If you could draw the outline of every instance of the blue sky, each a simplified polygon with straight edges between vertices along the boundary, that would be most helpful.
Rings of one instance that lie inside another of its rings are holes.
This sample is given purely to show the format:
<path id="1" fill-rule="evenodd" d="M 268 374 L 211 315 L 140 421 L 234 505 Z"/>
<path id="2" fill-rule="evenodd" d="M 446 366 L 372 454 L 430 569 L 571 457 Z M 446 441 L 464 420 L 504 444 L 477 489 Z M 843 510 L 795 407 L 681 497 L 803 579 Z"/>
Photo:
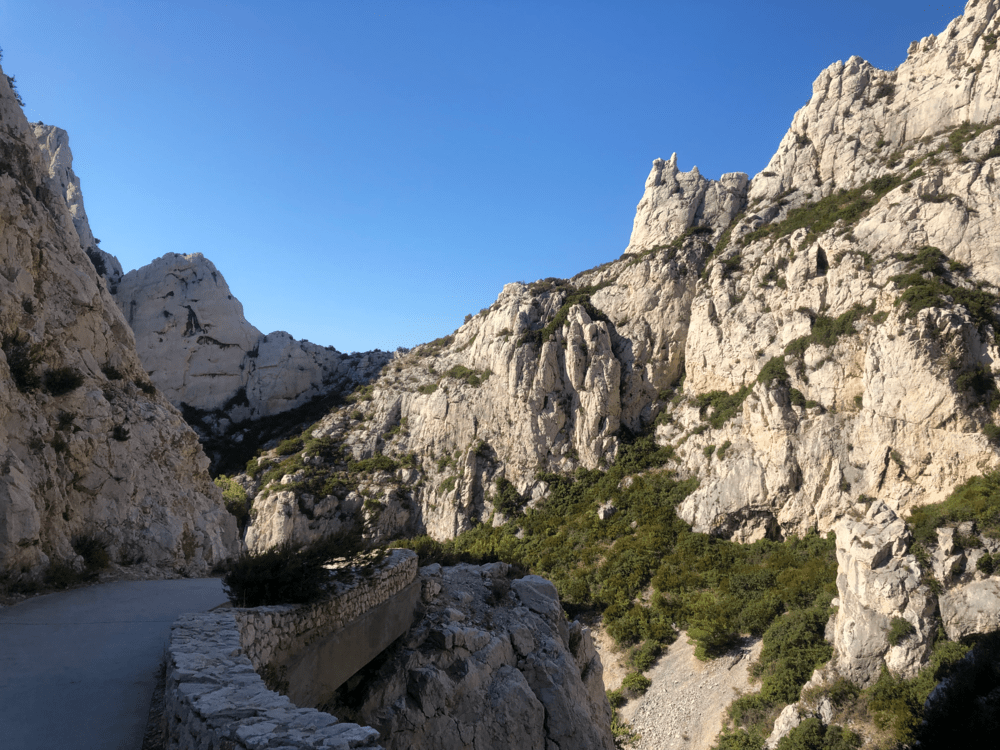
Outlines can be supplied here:
<path id="1" fill-rule="evenodd" d="M 409 346 L 452 332 L 468 314 L 491 304 L 506 282 L 574 274 L 622 254 L 652 160 L 677 152 L 682 170 L 697 165 L 705 176 L 762 170 L 823 67 L 856 54 L 887 70 L 903 61 L 910 41 L 938 32 L 963 11 L 963 2 L 795 2 L 485 1 L 224 2 L 220 0 L 0 0 L 0 37 L 5 73 L 16 76 L 28 117 L 68 129 L 93 231 L 129 271 L 167 252 L 203 252 L 222 271 L 252 324 L 351 352 Z"/>

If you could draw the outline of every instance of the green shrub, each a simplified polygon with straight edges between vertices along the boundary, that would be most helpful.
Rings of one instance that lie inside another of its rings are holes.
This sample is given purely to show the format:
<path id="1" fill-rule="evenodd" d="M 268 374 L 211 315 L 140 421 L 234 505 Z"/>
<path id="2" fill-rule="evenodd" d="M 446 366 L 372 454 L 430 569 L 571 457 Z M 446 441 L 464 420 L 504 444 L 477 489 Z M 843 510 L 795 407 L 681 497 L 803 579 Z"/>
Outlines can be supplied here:
<path id="1" fill-rule="evenodd" d="M 651 640 L 646 640 L 641 646 L 635 647 L 628 652 L 627 663 L 639 672 L 644 672 L 650 669 L 662 652 L 661 644 L 657 641 Z"/>
<path id="2" fill-rule="evenodd" d="M 351 473 L 365 473 L 379 471 L 388 472 L 392 472 L 399 468 L 399 463 L 390 457 L 382 454 L 377 454 L 369 458 L 348 463 L 348 471 Z"/>
<path id="3" fill-rule="evenodd" d="M 437 390 L 438 386 L 437 382 L 433 383 L 427 384 L 417 387 L 417 392 L 426 395 L 433 393 Z"/>
<path id="4" fill-rule="evenodd" d="M 124 442 L 128 440 L 130 436 L 130 430 L 123 425 L 115 425 L 112 430 L 112 438 L 119 442 Z"/>
<path id="5" fill-rule="evenodd" d="M 495 482 L 496 492 L 492 501 L 495 508 L 500 512 L 508 516 L 515 516 L 521 514 L 526 501 L 517 491 L 515 486 L 510 481 L 503 477 L 498 477 Z"/>
<path id="6" fill-rule="evenodd" d="M 12 377 L 18 390 L 25 393 L 29 393 L 37 389 L 41 384 L 41 378 L 34 373 L 35 366 L 41 361 L 42 351 L 41 346 L 30 343 L 30 337 L 25 333 L 17 331 L 10 334 L 4 334 L 2 341 L 2 348 Z"/>
<path id="7" fill-rule="evenodd" d="M 891 646 L 897 646 L 904 640 L 916 632 L 915 627 L 908 621 L 900 617 L 894 617 L 891 621 L 890 628 L 887 634 L 887 640 Z"/>
<path id="8" fill-rule="evenodd" d="M 726 453 L 732 444 L 730 440 L 726 440 L 717 450 L 717 456 L 719 460 L 724 459 Z"/>
<path id="9" fill-rule="evenodd" d="M 717 429 L 723 426 L 726 422 L 737 414 L 751 390 L 749 386 L 744 386 L 734 394 L 718 390 L 705 393 L 694 398 L 694 405 L 700 409 L 701 418 L 708 421 L 711 426 Z M 712 411 L 711 415 L 707 415 L 710 408 Z"/>
<path id="10" fill-rule="evenodd" d="M 785 354 L 802 358 L 806 349 L 813 344 L 831 347 L 835 345 L 841 336 L 856 334 L 855 323 L 863 316 L 872 312 L 872 308 L 867 308 L 860 305 L 854 305 L 851 309 L 836 318 L 832 318 L 822 314 L 816 315 L 813 319 L 810 334 L 793 340 L 785 348 Z"/>
<path id="11" fill-rule="evenodd" d="M 124 378 L 124 376 L 122 372 L 116 368 L 110 365 L 102 366 L 102 372 L 108 380 L 120 380 Z"/>
<path id="12" fill-rule="evenodd" d="M 75 552 L 83 557 L 88 570 L 95 571 L 107 568 L 110 564 L 110 558 L 105 541 L 97 536 L 88 534 L 80 534 L 72 538 L 71 544 Z"/>
<path id="13" fill-rule="evenodd" d="M 457 476 L 452 475 L 445 478 L 438 486 L 438 493 L 443 494 L 452 492 L 455 488 L 458 478 Z"/>
<path id="14" fill-rule="evenodd" d="M 69 367 L 62 367 L 48 370 L 45 374 L 43 380 L 43 384 L 46 391 L 54 396 L 61 396 L 69 393 L 81 386 L 84 381 L 83 375 L 76 369 Z"/>
<path id="15" fill-rule="evenodd" d="M 275 449 L 275 452 L 280 456 L 287 456 L 299 452 L 304 447 L 304 439 L 299 435 L 298 437 L 287 438 L 279 443 Z"/>
<path id="16" fill-rule="evenodd" d="M 361 548 L 361 533 L 342 533 L 304 547 L 288 541 L 261 553 L 241 555 L 223 579 L 224 590 L 233 605 L 243 607 L 307 603 L 317 600 L 325 594 L 334 580 L 332 573 L 322 566 L 335 559 L 354 556 Z"/>
<path id="17" fill-rule="evenodd" d="M 487 369 L 482 371 L 470 369 L 462 365 L 455 365 L 443 374 L 448 377 L 461 381 L 472 387 L 478 387 L 490 377 L 491 371 Z"/>
<path id="18" fill-rule="evenodd" d="M 901 176 L 885 175 L 851 190 L 841 190 L 818 201 L 792 209 L 783 221 L 763 226 L 743 236 L 740 243 L 745 245 L 758 239 L 767 237 L 778 238 L 790 235 L 799 228 L 808 228 L 809 232 L 803 244 L 808 245 L 820 234 L 831 228 L 839 221 L 852 225 L 862 218 L 882 197 L 902 182 Z M 871 196 L 865 195 L 869 191 L 873 192 Z"/>
<path id="19" fill-rule="evenodd" d="M 977 560 L 976 565 L 977 570 L 988 576 L 992 575 L 997 567 L 995 558 L 990 553 L 985 553 Z"/>
<path id="20" fill-rule="evenodd" d="M 238 526 L 241 530 L 245 529 L 250 519 L 250 501 L 244 488 L 236 481 L 225 475 L 220 475 L 214 479 L 214 484 L 222 490 L 225 509 L 236 518 Z"/>
<path id="21" fill-rule="evenodd" d="M 784 357 L 776 356 L 770 359 L 762 369 L 757 378 L 757 382 L 764 384 L 770 387 L 776 379 L 780 385 L 789 383 L 789 376 L 785 367 Z"/>
<path id="22" fill-rule="evenodd" d="M 941 526 L 968 521 L 976 522 L 979 532 L 992 537 L 1000 537 L 1000 472 L 993 472 L 971 479 L 959 485 L 943 502 L 921 506 L 913 509 L 907 519 L 914 531 L 916 541 L 926 545 L 936 540 L 936 529 Z"/>
<path id="23" fill-rule="evenodd" d="M 622 688 L 624 693 L 630 698 L 634 698 L 643 695 L 648 689 L 652 683 L 650 679 L 646 677 L 639 672 L 632 672 L 623 677 Z"/>
<path id="24" fill-rule="evenodd" d="M 861 747 L 862 741 L 860 737 L 852 732 L 839 726 L 825 726 L 815 717 L 804 719 L 801 723 L 778 742 L 776 750 L 854 750 Z"/>

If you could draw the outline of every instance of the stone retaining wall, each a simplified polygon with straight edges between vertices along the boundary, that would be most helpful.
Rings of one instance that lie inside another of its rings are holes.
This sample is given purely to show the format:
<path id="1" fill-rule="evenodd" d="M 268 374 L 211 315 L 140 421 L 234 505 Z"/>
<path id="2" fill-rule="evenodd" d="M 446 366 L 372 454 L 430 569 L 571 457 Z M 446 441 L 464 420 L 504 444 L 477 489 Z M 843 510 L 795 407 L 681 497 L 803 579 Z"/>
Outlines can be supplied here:
<path id="1" fill-rule="evenodd" d="M 375 750 L 379 734 L 375 729 L 340 722 L 330 714 L 293 705 L 289 699 L 268 689 L 257 670 L 270 668 L 313 641 L 337 630 L 410 584 L 417 576 L 417 555 L 407 550 L 394 550 L 372 575 L 338 587 L 337 593 L 317 604 L 221 610 L 182 616 L 173 624 L 169 649 L 165 695 L 166 746 L 171 750 L 257 750 L 261 748 L 303 749 L 310 748 Z"/>
<path id="2" fill-rule="evenodd" d="M 269 666 L 277 667 L 290 656 L 303 650 L 315 640 L 339 629 L 400 591 L 416 579 L 418 570 L 417 555 L 410 550 L 391 550 L 378 568 L 369 577 L 357 576 L 352 583 L 339 583 L 333 596 L 311 605 L 283 605 L 232 610 L 240 629 L 242 649 L 259 672 Z"/>

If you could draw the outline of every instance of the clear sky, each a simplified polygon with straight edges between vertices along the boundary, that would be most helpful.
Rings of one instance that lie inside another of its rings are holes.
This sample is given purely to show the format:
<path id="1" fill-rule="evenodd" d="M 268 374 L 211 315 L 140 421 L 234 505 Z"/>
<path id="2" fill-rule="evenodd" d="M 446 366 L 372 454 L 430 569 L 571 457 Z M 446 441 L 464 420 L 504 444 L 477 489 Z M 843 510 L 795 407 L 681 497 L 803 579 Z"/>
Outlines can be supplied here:
<path id="1" fill-rule="evenodd" d="M 204 253 L 224 274 L 250 322 L 266 333 L 276 329 L 348 352 L 411 346 L 451 332 L 470 314 L 492 303 L 506 282 L 572 274 L 620 256 L 652 161 L 676 151 L 683 171 L 696 165 L 705 176 L 762 170 L 823 67 L 856 54 L 887 70 L 903 62 L 909 42 L 942 30 L 965 3 L 876 0 L 809 3 L 798 0 L 707 1 L 385 0 L 245 0 L 0 0 L 0 44 L 5 72 L 16 77 L 29 119 L 67 128 L 93 231 L 129 271 L 167 252 Z"/>

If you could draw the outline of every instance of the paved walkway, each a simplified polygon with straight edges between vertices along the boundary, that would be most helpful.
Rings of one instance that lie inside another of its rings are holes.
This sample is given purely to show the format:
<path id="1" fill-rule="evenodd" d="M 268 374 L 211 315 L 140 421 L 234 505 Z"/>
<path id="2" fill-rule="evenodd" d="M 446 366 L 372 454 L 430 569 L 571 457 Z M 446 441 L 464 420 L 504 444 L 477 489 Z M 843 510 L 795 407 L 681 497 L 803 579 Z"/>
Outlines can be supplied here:
<path id="1" fill-rule="evenodd" d="M 0 608 L 0 746 L 5 750 L 138 750 L 141 745 L 159 665 L 169 636 L 171 623 L 182 613 L 208 610 L 226 601 L 220 578 L 109 583 L 36 597 L 14 606 Z"/>

